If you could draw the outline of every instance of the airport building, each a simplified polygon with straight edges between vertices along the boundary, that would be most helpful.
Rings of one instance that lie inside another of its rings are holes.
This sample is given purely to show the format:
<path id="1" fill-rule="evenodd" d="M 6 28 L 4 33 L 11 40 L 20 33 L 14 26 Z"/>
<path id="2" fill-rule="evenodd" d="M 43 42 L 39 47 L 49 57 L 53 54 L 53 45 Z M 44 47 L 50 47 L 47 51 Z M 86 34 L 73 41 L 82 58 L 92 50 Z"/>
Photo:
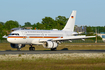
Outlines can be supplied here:
<path id="1" fill-rule="evenodd" d="M 101 37 L 104 42 L 105 42 L 105 32 L 101 32 L 100 34 L 96 34 Z"/>
<path id="2" fill-rule="evenodd" d="M 33 28 L 31 27 L 26 27 L 24 28 L 12 28 L 11 31 L 20 30 L 25 30 L 26 29 L 31 30 Z"/>
<path id="3" fill-rule="evenodd" d="M 86 26 L 77 26 L 76 24 L 74 31 L 79 33 L 80 34 L 86 32 Z"/>
<path id="4" fill-rule="evenodd" d="M 24 28 L 12 28 L 11 31 L 20 30 L 24 30 Z"/>

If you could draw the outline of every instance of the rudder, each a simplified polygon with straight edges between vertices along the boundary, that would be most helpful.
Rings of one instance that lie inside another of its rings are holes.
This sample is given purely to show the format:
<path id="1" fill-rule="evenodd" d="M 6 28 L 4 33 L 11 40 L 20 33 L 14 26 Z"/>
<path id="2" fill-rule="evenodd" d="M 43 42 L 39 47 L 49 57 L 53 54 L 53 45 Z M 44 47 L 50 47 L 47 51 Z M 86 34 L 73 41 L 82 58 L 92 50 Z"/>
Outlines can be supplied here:
<path id="1" fill-rule="evenodd" d="M 62 29 L 65 31 L 74 31 L 74 28 L 76 16 L 76 11 L 72 11 L 72 12 L 64 28 Z"/>

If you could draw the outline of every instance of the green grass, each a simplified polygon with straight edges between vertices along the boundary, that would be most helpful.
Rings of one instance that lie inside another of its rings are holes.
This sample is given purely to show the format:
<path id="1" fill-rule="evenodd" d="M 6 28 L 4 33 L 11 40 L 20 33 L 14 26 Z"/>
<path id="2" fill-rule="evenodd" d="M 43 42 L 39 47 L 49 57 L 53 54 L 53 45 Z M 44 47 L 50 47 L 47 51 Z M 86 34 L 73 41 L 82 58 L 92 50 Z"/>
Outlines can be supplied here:
<path id="1" fill-rule="evenodd" d="M 39 59 L 38 59 L 34 61 L 27 60 L 15 61 L 1 61 L 0 64 L 0 70 L 104 70 L 105 68 L 105 59 L 104 58 L 100 59 L 96 60 L 98 59 L 83 59 L 69 60 L 61 60 L 49 59 L 51 58 L 45 59 L 41 58 Z"/>
<path id="2" fill-rule="evenodd" d="M 68 58 L 70 59 L 59 59 L 47 58 L 45 59 L 41 57 L 37 59 L 34 57 L 32 57 L 32 60 L 21 58 L 23 59 L 18 60 L 17 61 L 15 57 L 15 59 L 11 61 L 12 60 L 6 60 L 8 61 L 2 60 L 0 62 L 0 70 L 105 70 L 105 60 L 104 56 L 103 58 L 82 58 L 84 57 L 78 58 L 78 59 L 74 57 L 76 59 L 73 59 L 69 57 Z M 64 44 L 60 44 L 57 49 L 60 50 L 62 50 L 64 48 L 68 48 L 68 50 L 105 50 L 105 45 L 100 45 L 103 44 L 105 43 L 101 43 L 97 45 L 90 45 L 87 43 L 88 44 L 83 44 L 82 42 L 82 45 L 77 43 L 78 44 L 65 43 Z M 14 49 L 10 47 L 9 43 L 0 43 L 0 50 L 16 50 L 18 49 Z M 46 49 L 42 47 L 44 46 L 33 46 L 37 49 L 35 50 L 49 50 L 51 49 Z M 21 49 L 23 50 L 28 50 L 29 46 L 30 45 L 25 45 L 27 46 Z M 25 54 L 19 54 L 17 59 L 23 57 L 21 56 Z M 3 56 L 8 58 L 5 53 Z M 64 55 L 63 57 L 65 57 Z"/>
<path id="3" fill-rule="evenodd" d="M 61 50 L 65 48 L 67 48 L 69 50 L 105 50 L 105 43 L 96 43 L 98 44 L 92 43 L 62 43 L 64 44 L 59 44 L 59 47 L 58 45 L 57 50 Z M 11 48 L 10 43 L 0 43 L 0 50 L 18 50 L 15 48 Z M 34 48 L 35 46 L 35 50 L 49 50 L 51 49 L 47 49 L 40 45 L 41 46 L 33 45 Z M 20 50 L 29 50 L 29 47 L 31 46 L 27 45 Z"/>

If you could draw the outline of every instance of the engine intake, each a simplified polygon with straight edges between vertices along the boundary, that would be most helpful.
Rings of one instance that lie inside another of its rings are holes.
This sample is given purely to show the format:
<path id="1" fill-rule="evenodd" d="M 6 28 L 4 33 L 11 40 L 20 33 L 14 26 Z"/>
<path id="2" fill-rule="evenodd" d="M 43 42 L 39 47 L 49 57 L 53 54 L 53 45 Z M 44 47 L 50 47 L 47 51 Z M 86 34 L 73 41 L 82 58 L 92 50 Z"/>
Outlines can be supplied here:
<path id="1" fill-rule="evenodd" d="M 58 44 L 56 42 L 48 41 L 44 43 L 43 46 L 43 47 L 48 48 L 54 48 L 58 47 Z"/>

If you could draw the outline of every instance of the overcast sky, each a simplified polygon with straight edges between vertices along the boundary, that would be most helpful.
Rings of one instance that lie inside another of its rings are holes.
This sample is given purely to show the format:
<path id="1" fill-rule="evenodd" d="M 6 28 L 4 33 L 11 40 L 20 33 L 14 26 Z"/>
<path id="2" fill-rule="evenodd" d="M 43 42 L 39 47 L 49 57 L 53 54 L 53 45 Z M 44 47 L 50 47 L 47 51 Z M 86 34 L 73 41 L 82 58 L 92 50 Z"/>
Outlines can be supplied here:
<path id="1" fill-rule="evenodd" d="M 31 22 L 31 24 L 38 23 L 36 22 L 41 22 L 43 18 L 47 16 L 48 17 L 53 17 L 51 18 L 55 19 L 55 17 L 60 16 L 58 15 L 63 16 L 64 16 L 68 18 L 69 18 L 70 14 L 71 14 L 72 10 L 76 10 L 77 11 L 76 24 L 77 25 L 81 26 L 85 25 L 90 26 L 105 26 L 105 0 L 0 0 L 0 22 L 5 22 L 9 20 L 14 20 L 18 21 L 20 25 L 24 25 L 25 22 Z"/>

